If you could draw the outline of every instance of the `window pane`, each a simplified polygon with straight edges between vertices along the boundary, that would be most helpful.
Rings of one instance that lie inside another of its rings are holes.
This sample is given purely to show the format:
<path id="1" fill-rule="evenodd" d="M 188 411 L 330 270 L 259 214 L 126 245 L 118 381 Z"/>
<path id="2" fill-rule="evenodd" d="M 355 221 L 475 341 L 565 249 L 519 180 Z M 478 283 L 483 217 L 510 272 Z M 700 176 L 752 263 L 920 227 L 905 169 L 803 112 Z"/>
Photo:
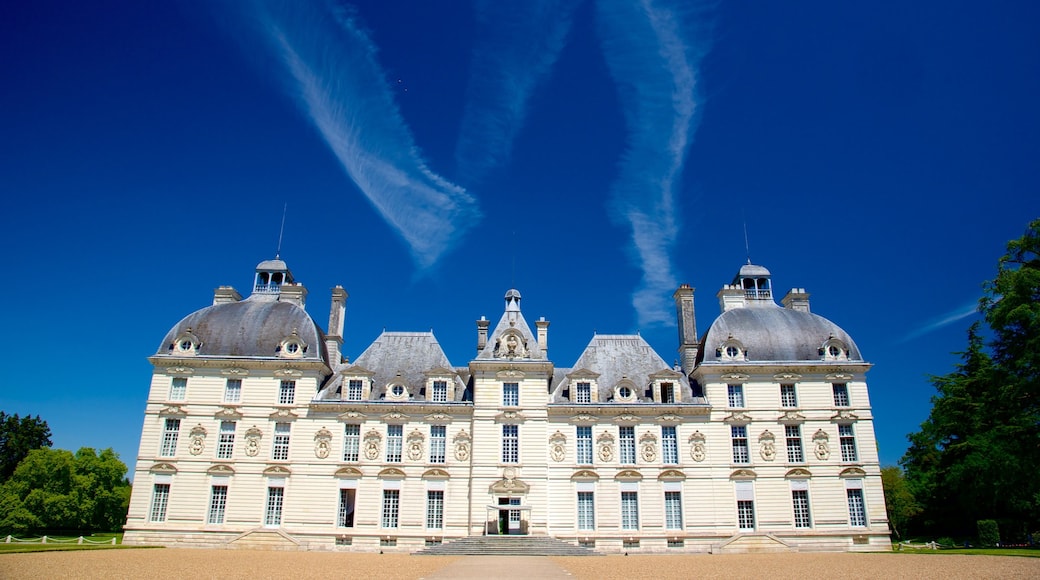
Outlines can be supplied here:
<path id="1" fill-rule="evenodd" d="M 662 426 L 662 454 L 663 462 L 667 464 L 678 464 L 678 459 L 677 438 L 676 427 L 672 426 Z"/>
<path id="2" fill-rule="evenodd" d="M 743 385 L 736 384 L 738 385 L 728 385 L 728 405 L 732 408 L 741 408 L 745 406 L 744 402 Z"/>
<path id="3" fill-rule="evenodd" d="M 174 401 L 181 401 L 185 400 L 187 379 L 182 377 L 174 377 L 172 381 L 169 393 L 169 400 Z"/>
<path id="4" fill-rule="evenodd" d="M 283 380 L 280 385 L 279 394 L 279 404 L 293 404 L 295 399 L 295 381 L 289 380 Z"/>
<path id="5" fill-rule="evenodd" d="M 792 490 L 792 498 L 794 517 L 794 524 L 796 528 L 807 528 L 811 527 L 808 490 Z"/>
<path id="6" fill-rule="evenodd" d="M 833 383 L 834 406 L 849 406 L 849 398 L 847 384 L 843 383 Z"/>
<path id="7" fill-rule="evenodd" d="M 180 419 L 175 419 L 167 418 L 164 422 L 164 427 L 160 452 L 160 456 L 170 457 L 175 456 L 179 434 Z"/>
<path id="8" fill-rule="evenodd" d="M 867 526 L 867 521 L 863 496 L 862 489 L 847 489 L 847 494 L 850 517 L 850 526 Z"/>
<path id="9" fill-rule="evenodd" d="M 785 426 L 786 443 L 788 462 L 804 462 L 804 456 L 800 432 L 800 426 L 790 426 Z"/>
<path id="10" fill-rule="evenodd" d="M 284 494 L 284 488 L 278 487 L 269 487 L 268 492 L 264 523 L 265 526 L 280 526 L 282 518 L 282 510 Z"/>
<path id="11" fill-rule="evenodd" d="M 430 463 L 445 463 L 446 443 L 446 427 L 442 425 L 433 425 L 431 429 Z"/>
<path id="12" fill-rule="evenodd" d="M 224 396 L 224 402 L 231 403 L 238 403 L 241 399 L 241 389 L 242 383 L 241 379 L 227 379 Z"/>
<path id="13" fill-rule="evenodd" d="M 733 463 L 750 463 L 750 457 L 748 447 L 747 432 L 745 426 L 732 426 L 731 431 L 733 451 Z"/>
<path id="14" fill-rule="evenodd" d="M 781 405 L 784 407 L 797 407 L 797 400 L 795 388 L 795 385 L 791 384 L 781 385 Z"/>
<path id="15" fill-rule="evenodd" d="M 220 524 L 224 523 L 225 511 L 227 499 L 228 486 L 212 486 L 208 519 L 208 524 Z"/>
<path id="16" fill-rule="evenodd" d="M 741 530 L 752 530 L 755 528 L 754 513 L 754 502 L 750 500 L 737 500 L 738 521 L 738 525 Z"/>
<path id="17" fill-rule="evenodd" d="M 345 429 L 343 461 L 356 462 L 359 458 L 360 430 L 360 425 L 356 424 L 346 424 Z"/>
<path id="18" fill-rule="evenodd" d="M 386 457 L 386 462 L 401 462 L 403 430 L 403 425 L 389 425 L 387 442 Z"/>
<path id="19" fill-rule="evenodd" d="M 166 518 L 166 509 L 168 504 L 170 488 L 170 484 L 154 484 L 150 515 L 150 521 L 155 522 L 164 522 Z"/>
<path id="20" fill-rule="evenodd" d="M 636 461 L 636 452 L 634 427 L 630 426 L 624 426 L 619 428 L 620 434 L 619 446 L 620 450 L 620 462 L 623 464 L 634 464 Z"/>
<path id="21" fill-rule="evenodd" d="M 222 459 L 230 459 L 233 455 L 233 449 L 235 437 L 236 425 L 235 421 L 221 421 L 217 450 L 217 458 Z"/>
<path id="22" fill-rule="evenodd" d="M 518 436 L 518 425 L 502 425 L 502 463 L 518 463 L 518 451 L 519 447 Z"/>
<path id="23" fill-rule="evenodd" d="M 355 501 L 355 496 L 356 490 L 352 489 L 340 489 L 337 523 L 339 527 L 353 527 L 354 523 Z"/>
<path id="24" fill-rule="evenodd" d="M 347 396 L 347 400 L 352 401 L 360 401 L 362 398 L 362 390 L 363 384 L 361 380 L 354 379 L 348 382 Z"/>
<path id="25" fill-rule="evenodd" d="M 272 451 L 272 460 L 288 460 L 290 437 L 291 423 L 276 423 Z"/>
<path id="26" fill-rule="evenodd" d="M 593 464 L 593 451 L 591 426 L 577 426 L 577 462 L 580 464 Z"/>
<path id="27" fill-rule="evenodd" d="M 426 528 L 439 529 L 443 528 L 443 520 L 444 492 L 439 490 L 435 491 L 427 491 L 427 505 Z"/>
<path id="28" fill-rule="evenodd" d="M 503 406 L 519 406 L 519 388 L 518 383 L 504 383 L 503 388 Z"/>
<path id="29" fill-rule="evenodd" d="M 627 529 L 634 530 L 639 529 L 638 506 L 638 497 L 637 492 L 621 492 L 622 529 Z"/>
<path id="30" fill-rule="evenodd" d="M 382 517 L 381 522 L 383 528 L 398 528 L 399 498 L 399 490 L 383 490 L 383 496 Z"/>
<path id="31" fill-rule="evenodd" d="M 666 529 L 682 529 L 682 505 L 680 492 L 674 491 L 665 492 L 665 521 Z"/>
<path id="32" fill-rule="evenodd" d="M 595 521 L 594 496 L 593 492 L 577 492 L 578 522 L 578 529 L 583 530 L 591 530 L 595 529 Z"/>
<path id="33" fill-rule="evenodd" d="M 436 402 L 447 402 L 447 381 L 433 381 L 431 401 Z"/>

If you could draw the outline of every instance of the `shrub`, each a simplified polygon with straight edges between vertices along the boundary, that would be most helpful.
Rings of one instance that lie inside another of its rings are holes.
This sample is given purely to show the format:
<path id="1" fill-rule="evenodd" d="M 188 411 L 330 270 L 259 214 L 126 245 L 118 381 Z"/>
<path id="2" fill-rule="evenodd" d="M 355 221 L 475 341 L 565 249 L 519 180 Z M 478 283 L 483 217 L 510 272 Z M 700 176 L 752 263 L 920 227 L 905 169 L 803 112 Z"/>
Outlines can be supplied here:
<path id="1" fill-rule="evenodd" d="M 993 520 L 978 520 L 977 525 L 979 545 L 987 547 L 996 546 L 1000 541 L 999 527 L 997 521 Z"/>

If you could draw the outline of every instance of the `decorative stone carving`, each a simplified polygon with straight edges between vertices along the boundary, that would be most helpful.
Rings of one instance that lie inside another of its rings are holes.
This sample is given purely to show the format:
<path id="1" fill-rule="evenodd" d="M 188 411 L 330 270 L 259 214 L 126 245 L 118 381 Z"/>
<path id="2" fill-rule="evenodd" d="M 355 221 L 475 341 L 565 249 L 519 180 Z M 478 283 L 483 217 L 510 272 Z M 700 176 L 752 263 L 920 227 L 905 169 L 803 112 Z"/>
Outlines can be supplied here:
<path id="1" fill-rule="evenodd" d="M 814 448 L 814 452 L 817 458 L 821 460 L 825 460 L 829 458 L 830 453 L 829 444 L 829 436 L 820 428 L 813 436 Z"/>
<path id="2" fill-rule="evenodd" d="M 613 435 L 605 431 L 597 437 L 598 456 L 601 462 L 609 462 L 613 461 L 615 453 L 614 448 L 614 439 Z"/>
<path id="3" fill-rule="evenodd" d="M 194 374 L 194 369 L 189 367 L 181 366 L 176 366 L 172 367 L 168 367 L 166 370 L 166 374 L 170 376 L 189 376 Z"/>
<path id="4" fill-rule="evenodd" d="M 428 424 L 447 424 L 452 421 L 452 417 L 446 413 L 438 412 L 437 412 L 426 415 L 424 418 L 424 422 Z"/>
<path id="5" fill-rule="evenodd" d="M 800 374 L 790 373 L 777 373 L 772 377 L 778 382 L 795 382 L 801 380 L 802 376 Z"/>
<path id="6" fill-rule="evenodd" d="M 679 424 L 684 420 L 681 416 L 673 414 L 664 414 L 656 417 L 656 421 L 660 424 L 664 425 L 673 424 Z"/>
<path id="7" fill-rule="evenodd" d="M 287 408 L 282 408 L 270 414 L 269 417 L 272 420 L 280 422 L 291 421 L 297 419 L 298 415 L 291 410 Z"/>
<path id="8" fill-rule="evenodd" d="M 259 446 L 262 435 L 262 431 L 254 425 L 254 426 L 247 430 L 245 434 L 246 444 L 245 452 L 247 456 L 254 457 L 259 454 Z"/>
<path id="9" fill-rule="evenodd" d="M 742 480 L 755 479 L 757 475 L 753 470 L 749 469 L 737 469 L 731 473 L 730 478 L 735 480 L 739 479 Z"/>
<path id="10" fill-rule="evenodd" d="M 382 435 L 373 428 L 364 435 L 364 454 L 367 460 L 373 461 L 378 458 L 381 445 Z"/>
<path id="11" fill-rule="evenodd" d="M 418 429 L 414 429 L 407 437 L 406 441 L 407 445 L 407 455 L 410 460 L 414 461 L 418 461 L 422 459 L 424 452 L 424 435 Z"/>
<path id="12" fill-rule="evenodd" d="M 315 456 L 320 459 L 324 459 L 330 456 L 332 433 L 323 427 L 315 434 Z"/>
<path id="13" fill-rule="evenodd" d="M 788 471 L 785 475 L 786 478 L 791 479 L 805 479 L 811 477 L 811 472 L 804 468 L 795 468 Z"/>
<path id="14" fill-rule="evenodd" d="M 830 381 L 841 380 L 848 381 L 853 379 L 853 375 L 841 371 L 834 373 L 826 375 L 826 380 Z"/>
<path id="15" fill-rule="evenodd" d="M 639 439 L 640 449 L 640 454 L 643 461 L 649 463 L 655 462 L 657 458 L 657 439 L 655 435 L 648 431 L 643 434 Z"/>
<path id="16" fill-rule="evenodd" d="M 591 414 L 585 413 L 582 413 L 575 415 L 571 418 L 570 422 L 576 424 L 584 424 L 595 423 L 597 422 L 597 418 Z"/>
<path id="17" fill-rule="evenodd" d="M 495 358 L 530 358 L 530 353 L 522 336 L 515 332 L 508 332 L 497 340 L 494 351 Z"/>
<path id="18" fill-rule="evenodd" d="M 628 413 L 623 414 L 619 415 L 614 418 L 614 423 L 619 424 L 636 424 L 640 422 L 640 418 L 634 414 Z"/>
<path id="19" fill-rule="evenodd" d="M 775 437 L 769 430 L 765 430 L 759 437 L 760 453 L 763 460 L 768 461 L 774 461 L 776 454 L 775 441 Z"/>
<path id="20" fill-rule="evenodd" d="M 205 439 L 207 432 L 205 428 L 200 424 L 198 424 L 190 430 L 190 435 L 191 441 L 189 447 L 190 454 L 198 456 L 204 451 L 205 445 Z"/>
<path id="21" fill-rule="evenodd" d="M 454 449 L 454 455 L 457 461 L 468 461 L 470 457 L 470 451 L 471 437 L 464 429 L 453 437 Z"/>
<path id="22" fill-rule="evenodd" d="M 249 375 L 249 370 L 242 368 L 235 367 L 233 368 L 227 368 L 221 370 L 221 375 L 231 377 L 243 377 Z"/>
<path id="23" fill-rule="evenodd" d="M 291 475 L 291 470 L 284 466 L 280 465 L 272 465 L 263 470 L 263 475 L 270 477 L 286 477 Z"/>
<path id="24" fill-rule="evenodd" d="M 207 469 L 206 474 L 213 476 L 227 476 L 234 475 L 235 471 L 230 465 L 222 464 L 216 464 Z"/>
<path id="25" fill-rule="evenodd" d="M 382 421 L 390 423 L 396 423 L 405 421 L 409 418 L 407 415 L 398 411 L 392 411 L 387 413 L 382 416 Z"/>
<path id="26" fill-rule="evenodd" d="M 686 475 L 682 471 L 675 469 L 667 469 L 658 475 L 658 480 L 665 481 L 682 481 L 686 479 Z"/>
<path id="27" fill-rule="evenodd" d="M 831 421 L 839 423 L 850 423 L 858 420 L 858 416 L 848 410 L 843 409 L 838 411 L 833 417 L 832 415 Z"/>
<path id="28" fill-rule="evenodd" d="M 738 382 L 742 382 L 746 381 L 750 378 L 749 375 L 741 373 L 729 373 L 727 374 L 721 375 L 720 379 L 727 382 L 733 383 Z"/>
<path id="29" fill-rule="evenodd" d="M 354 423 L 362 421 L 365 419 L 365 415 L 363 413 L 356 411 L 347 411 L 342 413 L 337 416 L 337 420 L 344 422 L 350 423 Z"/>
<path id="30" fill-rule="evenodd" d="M 286 379 L 303 378 L 303 372 L 299 370 L 290 367 L 286 367 L 286 368 L 274 370 L 272 374 L 277 378 L 282 379 Z"/>
<path id="31" fill-rule="evenodd" d="M 751 416 L 743 411 L 735 411 L 730 413 L 726 417 L 722 418 L 724 422 L 733 425 L 745 425 L 751 422 Z"/>
<path id="32" fill-rule="evenodd" d="M 233 421 L 241 419 L 243 415 L 236 407 L 231 406 L 221 407 L 221 410 L 215 413 L 214 417 L 218 420 L 226 420 Z"/>
<path id="33" fill-rule="evenodd" d="M 778 418 L 779 423 L 787 425 L 794 425 L 802 423 L 805 421 L 805 416 L 799 412 L 794 410 L 789 410 L 782 413 Z"/>
<path id="34" fill-rule="evenodd" d="M 176 467 L 173 463 L 165 462 L 161 462 L 153 465 L 149 470 L 150 473 L 157 474 L 174 474 L 178 471 Z"/>
<path id="35" fill-rule="evenodd" d="M 549 437 L 550 447 L 550 457 L 556 462 L 560 462 L 564 461 L 566 453 L 565 452 L 566 436 L 560 431 L 558 430 Z"/>
<path id="36" fill-rule="evenodd" d="M 510 424 L 515 423 L 522 423 L 526 418 L 521 412 L 513 410 L 508 410 L 500 413 L 495 417 L 495 421 L 499 423 L 506 423 Z"/>
<path id="37" fill-rule="evenodd" d="M 171 404 L 163 407 L 159 410 L 158 414 L 161 416 L 175 416 L 182 417 L 187 415 L 187 412 L 182 405 L 176 404 Z"/>
<path id="38" fill-rule="evenodd" d="M 706 438 L 704 434 L 699 431 L 696 431 L 687 439 L 691 446 L 691 457 L 694 461 L 701 462 L 705 460 L 706 456 Z"/>

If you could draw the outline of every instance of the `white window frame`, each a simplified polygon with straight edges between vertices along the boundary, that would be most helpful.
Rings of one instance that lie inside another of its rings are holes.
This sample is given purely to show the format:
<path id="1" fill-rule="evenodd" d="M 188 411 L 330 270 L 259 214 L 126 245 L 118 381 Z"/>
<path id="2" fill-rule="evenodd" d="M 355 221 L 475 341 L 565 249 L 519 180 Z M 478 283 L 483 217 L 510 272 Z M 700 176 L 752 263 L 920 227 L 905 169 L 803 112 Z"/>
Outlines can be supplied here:
<path id="1" fill-rule="evenodd" d="M 384 489 L 382 496 L 381 527 L 387 529 L 396 529 L 399 525 L 400 497 L 400 490 L 396 489 Z"/>
<path id="2" fill-rule="evenodd" d="M 733 425 L 731 428 L 731 435 L 733 454 L 733 464 L 746 464 L 750 463 L 750 456 L 747 432 L 747 427 L 743 425 Z"/>
<path id="3" fill-rule="evenodd" d="M 223 402 L 236 404 L 241 402 L 242 384 L 242 379 L 234 378 L 230 378 L 226 380 Z"/>
<path id="4" fill-rule="evenodd" d="M 431 402 L 447 402 L 448 384 L 446 380 L 433 380 L 431 387 Z"/>
<path id="5" fill-rule="evenodd" d="M 351 487 L 340 487 L 339 492 L 337 511 L 337 527 L 344 528 L 353 528 L 355 522 L 357 490 Z"/>
<path id="6" fill-rule="evenodd" d="M 291 423 L 285 422 L 275 423 L 272 447 L 272 460 L 276 460 L 281 461 L 288 460 L 291 434 Z"/>
<path id="7" fill-rule="evenodd" d="M 638 491 L 632 490 L 621 490 L 621 530 L 639 530 L 639 518 Z"/>
<path id="8" fill-rule="evenodd" d="M 170 492 L 171 484 L 168 482 L 154 482 L 149 514 L 149 522 L 165 522 Z"/>
<path id="9" fill-rule="evenodd" d="M 738 528 L 741 531 L 754 531 L 756 528 L 754 483 L 751 481 L 735 481 L 734 488 L 736 500 L 736 508 Z"/>
<path id="10" fill-rule="evenodd" d="M 426 520 L 426 528 L 439 530 L 444 528 L 444 490 L 439 490 L 427 489 Z"/>
<path id="11" fill-rule="evenodd" d="M 635 430 L 634 426 L 621 426 L 619 429 L 619 460 L 621 464 L 632 465 L 636 464 L 636 449 Z"/>
<path id="12" fill-rule="evenodd" d="M 842 462 L 858 462 L 858 453 L 856 445 L 856 440 L 852 424 L 838 424 L 839 440 L 839 445 L 841 453 Z"/>
<path id="13" fill-rule="evenodd" d="M 665 464 L 679 464 L 677 427 L 673 426 L 662 426 L 662 462 Z"/>
<path id="14" fill-rule="evenodd" d="M 578 381 L 575 386 L 575 403 L 592 403 L 591 388 L 591 382 L 585 381 Z"/>
<path id="15" fill-rule="evenodd" d="M 849 513 L 849 525 L 852 527 L 866 527 L 868 522 L 864 492 L 862 488 L 862 480 L 846 480 L 846 491 Z"/>
<path id="16" fill-rule="evenodd" d="M 592 426 L 577 426 L 576 431 L 577 452 L 576 457 L 577 463 L 581 465 L 589 465 L 593 464 L 594 459 L 593 447 Z"/>
<path id="17" fill-rule="evenodd" d="M 847 383 L 832 383 L 832 389 L 834 401 L 834 405 L 837 407 L 850 407 L 850 397 Z"/>
<path id="18" fill-rule="evenodd" d="M 502 405 L 506 407 L 514 407 L 519 406 L 519 383 L 512 382 L 508 383 L 503 383 L 502 397 Z"/>
<path id="19" fill-rule="evenodd" d="M 232 459 L 236 430 L 236 421 L 221 421 L 219 429 L 217 449 L 216 452 L 216 458 L 221 459 Z"/>
<path id="20" fill-rule="evenodd" d="M 283 509 L 284 505 L 284 484 L 277 485 L 273 482 L 268 483 L 264 517 L 264 527 L 280 527 L 282 522 Z"/>
<path id="21" fill-rule="evenodd" d="M 727 400 L 729 408 L 745 408 L 745 403 L 744 390 L 742 384 L 727 384 Z"/>
<path id="22" fill-rule="evenodd" d="M 504 424 L 502 427 L 502 452 L 501 457 L 502 463 L 514 464 L 519 463 L 519 426 L 515 424 Z"/>
<path id="23" fill-rule="evenodd" d="M 577 505 L 577 530 L 595 530 L 595 496 L 594 491 L 587 491 L 580 489 L 577 492 L 576 507 Z"/>
<path id="24" fill-rule="evenodd" d="M 360 443 L 361 438 L 360 434 L 361 424 L 344 424 L 344 438 L 343 461 L 348 462 L 355 462 L 359 461 Z"/>
<path id="25" fill-rule="evenodd" d="M 792 507 L 794 527 L 797 529 L 807 529 L 812 528 L 811 505 L 809 496 L 808 481 L 804 480 L 791 480 Z"/>
<path id="26" fill-rule="evenodd" d="M 349 379 L 347 382 L 347 395 L 346 400 L 351 401 L 362 401 L 363 393 L 364 384 L 363 380 L 357 379 Z"/>
<path id="27" fill-rule="evenodd" d="M 159 455 L 163 457 L 174 457 L 176 453 L 179 435 L 181 420 L 177 418 L 165 418 L 163 425 L 163 431 Z"/>
<path id="28" fill-rule="evenodd" d="M 430 448 L 429 459 L 430 463 L 443 464 L 446 462 L 446 435 L 447 431 L 445 425 L 431 425 L 430 430 Z"/>
<path id="29" fill-rule="evenodd" d="M 173 377 L 171 381 L 168 397 L 168 401 L 186 401 L 187 381 L 187 377 Z"/>
<path id="30" fill-rule="evenodd" d="M 781 407 L 786 408 L 797 408 L 798 402 L 796 385 L 788 383 L 789 384 L 781 384 L 780 389 Z"/>
<path id="31" fill-rule="evenodd" d="M 225 519 L 226 509 L 228 494 L 228 487 L 227 483 L 221 483 L 219 484 L 211 484 L 209 508 L 207 518 L 207 523 L 213 525 L 219 525 L 224 523 Z"/>
<path id="32" fill-rule="evenodd" d="M 787 455 L 787 459 L 789 463 L 803 463 L 805 459 L 802 442 L 800 425 L 785 425 L 785 443 Z"/>
<path id="33" fill-rule="evenodd" d="M 290 405 L 295 404 L 296 380 L 281 380 L 279 388 L 278 404 L 283 405 Z"/>
<path id="34" fill-rule="evenodd" d="M 682 495 L 680 491 L 665 489 L 664 495 L 665 529 L 674 530 L 683 530 L 682 502 Z"/>
<path id="35" fill-rule="evenodd" d="M 385 461 L 388 463 L 400 463 L 402 460 L 403 434 L 403 425 L 387 425 L 387 437 L 386 456 Z"/>

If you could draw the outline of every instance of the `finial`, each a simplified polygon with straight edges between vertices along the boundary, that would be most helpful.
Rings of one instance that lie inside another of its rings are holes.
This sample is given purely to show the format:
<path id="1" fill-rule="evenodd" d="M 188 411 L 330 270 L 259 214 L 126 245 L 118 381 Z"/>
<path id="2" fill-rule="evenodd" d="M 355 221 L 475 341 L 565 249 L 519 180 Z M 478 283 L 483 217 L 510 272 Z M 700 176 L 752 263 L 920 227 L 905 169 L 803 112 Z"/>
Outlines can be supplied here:
<path id="1" fill-rule="evenodd" d="M 279 235 L 278 242 L 275 259 L 280 259 L 280 249 L 282 244 L 282 240 L 284 231 L 284 227 L 285 219 L 287 211 L 287 201 L 283 207 L 283 213 Z"/>
<path id="2" fill-rule="evenodd" d="M 744 217 L 744 211 L 742 207 L 743 230 L 744 228 L 745 245 L 748 265 L 752 264 L 750 257 L 749 243 L 748 238 L 746 217 Z"/>

